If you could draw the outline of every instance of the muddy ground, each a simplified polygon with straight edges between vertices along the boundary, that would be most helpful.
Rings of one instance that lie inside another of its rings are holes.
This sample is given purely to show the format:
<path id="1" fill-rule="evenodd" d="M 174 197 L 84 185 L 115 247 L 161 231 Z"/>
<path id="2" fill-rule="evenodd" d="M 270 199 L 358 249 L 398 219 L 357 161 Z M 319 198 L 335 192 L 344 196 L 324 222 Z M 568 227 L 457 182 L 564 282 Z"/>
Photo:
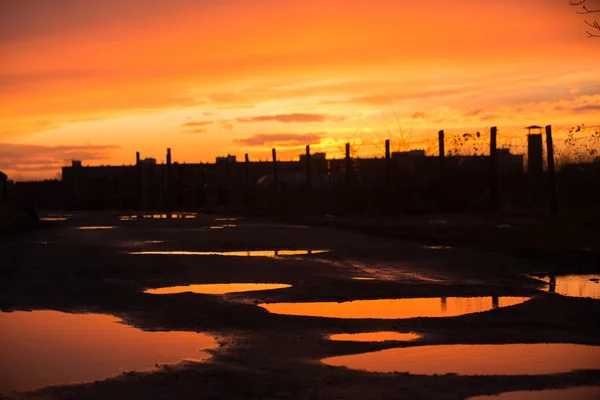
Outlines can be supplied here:
<path id="1" fill-rule="evenodd" d="M 209 362 L 164 366 L 150 373 L 131 372 L 112 379 L 79 385 L 52 387 L 29 393 L 15 394 L 10 398 L 61 399 L 273 399 L 285 398 L 306 399 L 462 399 L 470 396 L 508 391 L 600 384 L 600 371 L 585 371 L 539 376 L 420 376 L 408 374 L 379 374 L 326 366 L 318 362 L 325 357 L 396 347 L 438 344 L 495 343 L 568 343 L 600 345 L 600 300 L 566 297 L 539 290 L 545 286 L 525 274 L 536 272 L 600 272 L 599 230 L 592 217 L 471 217 L 406 218 L 393 220 L 321 217 L 278 221 L 241 217 L 232 228 L 214 229 L 209 227 L 232 222 L 216 221 L 212 215 L 199 215 L 197 219 L 120 221 L 115 214 L 78 214 L 66 221 L 48 223 L 37 229 L 7 235 L 0 240 L 0 307 L 3 311 L 45 309 L 113 314 L 142 329 L 201 331 L 216 334 L 221 344 Z M 415 297 L 474 296 L 532 296 L 532 300 L 520 305 L 450 318 L 418 318 L 398 320 L 314 318 L 273 315 L 256 305 L 261 302 L 314 301 Z M 290 289 L 222 295 L 181 294 L 157 296 L 143 293 L 144 289 L 164 286 L 228 282 L 267 282 L 292 284 Z M 207 256 L 132 255 L 128 252 L 169 250 L 220 251 L 245 249 L 329 249 L 330 253 L 275 258 Z M 357 343 L 328 341 L 328 334 L 381 330 L 421 333 L 423 338 L 410 342 Z M 75 227 L 86 225 L 116 225 L 118 229 L 81 231 Z M 375 281 L 357 281 L 352 277 L 374 277 Z"/>

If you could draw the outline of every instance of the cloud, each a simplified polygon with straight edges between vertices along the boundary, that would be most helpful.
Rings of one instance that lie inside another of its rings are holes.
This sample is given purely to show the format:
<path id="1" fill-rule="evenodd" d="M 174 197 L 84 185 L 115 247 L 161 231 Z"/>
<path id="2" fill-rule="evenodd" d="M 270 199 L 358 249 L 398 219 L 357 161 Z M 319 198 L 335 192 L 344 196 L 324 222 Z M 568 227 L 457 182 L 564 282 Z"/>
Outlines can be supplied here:
<path id="1" fill-rule="evenodd" d="M 484 110 L 482 109 L 477 109 L 469 111 L 464 114 L 467 117 L 472 117 L 480 115 Z"/>
<path id="2" fill-rule="evenodd" d="M 303 134 L 287 133 L 261 134 L 256 134 L 247 138 L 234 139 L 234 142 L 240 144 L 248 146 L 270 146 L 293 147 L 320 143 L 321 139 L 325 134 L 324 132 L 317 132 L 315 133 L 307 133 Z"/>
<path id="3" fill-rule="evenodd" d="M 579 112 L 596 111 L 600 111 L 600 104 L 590 104 L 588 105 L 582 106 L 573 108 L 572 111 L 575 112 Z"/>
<path id="4" fill-rule="evenodd" d="M 424 119 L 426 116 L 424 112 L 416 112 L 410 117 L 413 119 L 417 119 L 419 118 Z"/>
<path id="5" fill-rule="evenodd" d="M 213 123 L 212 121 L 192 121 L 181 124 L 183 125 L 180 126 L 186 128 L 191 127 L 201 127 L 209 125 Z"/>
<path id="6" fill-rule="evenodd" d="M 222 129 L 228 130 L 232 130 L 233 128 L 233 124 L 230 122 L 226 120 L 219 120 L 218 122 Z"/>
<path id="7" fill-rule="evenodd" d="M 0 169 L 8 173 L 9 177 L 14 176 L 18 177 L 25 172 L 36 172 L 43 173 L 47 176 L 47 172 L 52 171 L 59 172 L 62 166 L 74 159 L 86 161 L 94 161 L 110 159 L 110 151 L 120 148 L 120 146 L 110 145 L 105 145 L 93 146 L 89 145 L 81 146 L 53 146 L 29 145 L 6 143 L 0 143 Z"/>
<path id="8" fill-rule="evenodd" d="M 327 120 L 331 120 L 333 118 L 325 114 L 299 113 L 290 113 L 292 114 L 287 114 L 267 115 L 252 117 L 237 118 L 237 122 L 243 123 L 260 122 L 273 121 L 285 123 L 300 123 L 323 122 Z M 336 117 L 336 119 L 340 117 Z"/>

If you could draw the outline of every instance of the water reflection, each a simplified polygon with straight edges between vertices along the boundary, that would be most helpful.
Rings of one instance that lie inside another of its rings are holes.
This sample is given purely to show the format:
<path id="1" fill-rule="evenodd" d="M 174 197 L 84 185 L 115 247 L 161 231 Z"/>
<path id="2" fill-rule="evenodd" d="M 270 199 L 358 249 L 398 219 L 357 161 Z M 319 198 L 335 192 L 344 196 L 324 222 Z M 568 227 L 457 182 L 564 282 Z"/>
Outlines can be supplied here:
<path id="1" fill-rule="evenodd" d="M 81 226 L 76 229 L 85 230 L 105 230 L 112 229 L 116 228 L 116 226 Z"/>
<path id="2" fill-rule="evenodd" d="M 68 220 L 68 217 L 40 217 L 39 220 L 42 221 L 64 221 Z"/>
<path id="3" fill-rule="evenodd" d="M 394 319 L 424 317 L 449 317 L 491 310 L 496 303 L 498 307 L 517 305 L 530 299 L 526 297 L 498 297 L 496 301 L 491 297 L 450 297 L 446 298 L 421 298 L 399 299 L 369 300 L 362 300 L 343 302 L 278 303 L 266 303 L 258 305 L 272 313 L 279 314 L 320 317 L 355 319 L 360 318 Z"/>
<path id="4" fill-rule="evenodd" d="M 158 213 L 156 214 L 150 214 L 132 215 L 128 215 L 120 216 L 119 219 L 123 221 L 128 221 L 140 219 L 196 219 L 196 214 L 192 213 Z"/>
<path id="5" fill-rule="evenodd" d="M 211 355 L 201 350 L 218 346 L 215 339 L 207 334 L 187 332 L 146 332 L 120 323 L 118 318 L 112 316 L 95 314 L 71 314 L 54 311 L 25 312 L 0 313 L 0 330 L 2 337 L 0 344 L 0 392 L 5 393 L 18 390 L 29 390 L 51 385 L 99 380 L 127 371 L 152 369 L 157 364 L 177 363 L 183 360 L 205 360 Z"/>
<path id="6" fill-rule="evenodd" d="M 589 400 L 596 400 L 600 399 L 600 386 L 585 386 L 583 387 L 574 387 L 563 389 L 556 389 L 529 391 L 517 391 L 502 393 L 498 395 L 482 396 L 477 396 L 469 398 L 468 400 L 562 400 L 566 399 Z"/>
<path id="7" fill-rule="evenodd" d="M 417 339 L 421 337 L 420 335 L 414 333 L 410 333 L 388 332 L 382 331 L 384 332 L 372 332 L 349 334 L 334 334 L 329 337 L 330 340 L 341 341 L 370 342 L 397 341 L 412 341 Z"/>
<path id="8" fill-rule="evenodd" d="M 210 226 L 210 229 L 217 229 L 232 228 L 238 226 L 234 224 L 221 224 L 223 225 Z"/>
<path id="9" fill-rule="evenodd" d="M 221 256 L 236 256 L 259 257 L 275 257 L 280 256 L 303 255 L 310 255 L 328 252 L 330 250 L 254 250 L 250 251 L 226 251 L 222 252 L 212 251 L 206 251 L 202 252 L 196 251 L 153 251 L 131 252 L 128 254 L 137 255 L 180 255 L 203 256 L 212 256 L 216 255 Z"/>
<path id="10" fill-rule="evenodd" d="M 537 278 L 541 279 L 548 283 L 548 287 L 543 289 L 552 293 L 556 293 L 567 296 L 576 297 L 585 297 L 597 299 L 600 299 L 600 275 L 596 274 L 591 274 L 587 275 L 566 275 L 562 276 L 550 275 L 545 275 L 537 276 Z"/>
<path id="11" fill-rule="evenodd" d="M 168 287 L 145 290 L 145 293 L 154 294 L 175 294 L 188 292 L 202 294 L 222 294 L 242 292 L 280 289 L 292 287 L 288 284 L 256 283 L 226 283 L 224 284 L 198 284 L 183 286 Z"/>
<path id="12" fill-rule="evenodd" d="M 430 250 L 451 250 L 455 248 L 452 246 L 433 245 L 424 245 L 426 246 L 421 246 L 422 248 Z"/>
<path id="13" fill-rule="evenodd" d="M 502 344 L 500 345 L 455 345 L 421 346 L 391 349 L 361 354 L 326 358 L 321 361 L 328 365 L 339 366 L 376 372 L 409 372 L 413 374 L 428 375 L 454 373 L 464 375 L 529 375 L 561 373 L 581 369 L 600 369 L 600 346 L 595 346 L 568 344 Z"/>

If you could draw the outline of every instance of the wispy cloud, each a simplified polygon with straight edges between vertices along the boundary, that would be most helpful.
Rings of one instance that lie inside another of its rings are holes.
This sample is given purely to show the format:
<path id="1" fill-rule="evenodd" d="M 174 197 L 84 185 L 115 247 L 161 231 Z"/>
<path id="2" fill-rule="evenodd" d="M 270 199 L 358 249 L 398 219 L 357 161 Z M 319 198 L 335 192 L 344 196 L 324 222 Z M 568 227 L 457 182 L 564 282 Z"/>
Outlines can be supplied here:
<path id="1" fill-rule="evenodd" d="M 292 113 L 290 114 L 264 115 L 260 116 L 250 117 L 236 118 L 237 122 L 243 123 L 262 122 L 273 121 L 285 123 L 302 123 L 323 122 L 329 120 L 336 117 L 332 117 L 327 114 L 303 113 Z"/>
<path id="2" fill-rule="evenodd" d="M 194 127 L 201 127 L 209 125 L 213 123 L 212 121 L 191 121 L 184 123 L 180 126 L 185 128 Z"/>
<path id="3" fill-rule="evenodd" d="M 247 138 L 234 139 L 234 142 L 240 144 L 248 146 L 271 146 L 294 147 L 319 143 L 325 134 L 324 132 L 317 132 L 315 133 L 308 133 L 302 134 L 288 133 L 256 134 Z"/>
<path id="4" fill-rule="evenodd" d="M 59 172 L 61 167 L 75 159 L 86 161 L 97 161 L 111 158 L 110 152 L 119 148 L 120 146 L 112 145 L 90 146 L 92 145 L 80 146 L 53 146 L 29 145 L 6 143 L 0 143 L 0 170 L 6 171 L 10 176 L 19 174 L 25 172 L 31 172 L 46 173 L 49 171 L 54 171 Z"/>

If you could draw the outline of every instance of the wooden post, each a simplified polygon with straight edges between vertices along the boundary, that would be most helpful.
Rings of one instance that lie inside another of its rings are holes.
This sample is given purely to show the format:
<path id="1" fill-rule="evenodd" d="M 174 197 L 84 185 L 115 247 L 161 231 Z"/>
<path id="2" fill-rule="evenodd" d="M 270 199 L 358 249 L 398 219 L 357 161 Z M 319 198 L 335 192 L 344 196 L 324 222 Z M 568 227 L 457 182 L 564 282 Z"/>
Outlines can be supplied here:
<path id="1" fill-rule="evenodd" d="M 558 213 L 558 193 L 556 181 L 556 177 L 555 168 L 553 147 L 552 134 L 552 128 L 550 124 L 545 127 L 546 133 L 547 154 L 548 166 L 548 170 L 550 193 L 551 211 L 554 213 Z"/>
<path id="2" fill-rule="evenodd" d="M 439 205 L 443 210 L 447 206 L 445 205 L 446 189 L 446 174 L 445 169 L 446 165 L 445 158 L 445 137 L 444 130 L 440 130 L 438 133 L 439 153 L 438 159 L 439 179 L 439 188 L 438 186 L 439 194 Z"/>
<path id="3" fill-rule="evenodd" d="M 490 133 L 490 206 L 493 210 L 497 209 L 499 204 L 498 173 L 497 145 L 497 127 L 492 127 Z"/>
<path id="4" fill-rule="evenodd" d="M 445 157 L 445 147 L 444 132 L 445 131 L 441 130 L 438 132 L 439 150 L 439 169 L 440 177 L 444 177 Z"/>
<path id="5" fill-rule="evenodd" d="M 134 189 L 134 209 L 141 209 L 142 187 L 141 171 L 140 154 L 139 152 L 136 152 L 135 178 Z"/>
<path id="6" fill-rule="evenodd" d="M 388 189 L 391 185 L 391 164 L 390 145 L 390 141 L 388 138 L 385 142 L 385 180 L 386 186 Z"/>
<path id="7" fill-rule="evenodd" d="M 249 156 L 246 152 L 245 157 L 245 164 L 244 164 L 246 184 L 246 197 L 245 195 L 246 205 L 247 209 L 251 211 L 253 207 L 252 181 L 251 176 Z"/>
<path id="8" fill-rule="evenodd" d="M 527 169 L 529 177 L 531 194 L 531 198 L 534 204 L 540 205 L 541 201 L 543 166 L 543 142 L 541 134 L 528 134 L 528 154 Z"/>
<path id="9" fill-rule="evenodd" d="M 248 190 L 250 190 L 252 186 L 250 170 L 249 154 L 245 154 L 245 174 L 246 182 Z"/>
<path id="10" fill-rule="evenodd" d="M 166 202 L 165 200 L 166 211 L 168 212 L 170 211 L 171 201 L 171 149 L 167 147 L 166 164 L 166 174 L 165 185 L 166 189 L 165 192 L 166 192 L 165 196 Z M 170 218 L 170 214 L 166 214 L 169 216 Z"/>
<path id="11" fill-rule="evenodd" d="M 278 172 L 277 168 L 277 164 L 276 149 L 274 148 L 273 147 L 272 152 L 273 174 L 275 186 L 277 188 L 279 187 Z"/>
<path id="12" fill-rule="evenodd" d="M 352 163 L 350 152 L 350 143 L 346 143 L 345 148 L 345 179 L 347 183 L 351 177 Z"/>
<path id="13" fill-rule="evenodd" d="M 306 153 L 305 157 L 306 165 L 306 179 L 307 189 L 311 190 L 309 189 L 312 187 L 311 166 L 311 160 L 310 147 L 308 144 L 306 147 Z"/>

